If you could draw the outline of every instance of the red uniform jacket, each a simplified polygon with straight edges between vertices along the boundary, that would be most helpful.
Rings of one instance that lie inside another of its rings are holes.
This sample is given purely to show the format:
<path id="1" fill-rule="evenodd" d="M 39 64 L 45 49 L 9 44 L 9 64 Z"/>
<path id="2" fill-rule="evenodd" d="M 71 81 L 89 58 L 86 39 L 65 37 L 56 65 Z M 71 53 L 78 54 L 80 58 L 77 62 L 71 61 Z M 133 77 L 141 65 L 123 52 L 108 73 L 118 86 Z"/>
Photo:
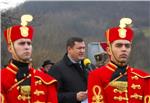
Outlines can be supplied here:
<path id="1" fill-rule="evenodd" d="M 119 82 L 115 79 L 110 82 L 112 75 L 115 71 L 117 68 L 117 66 L 110 62 L 107 65 L 90 72 L 88 79 L 88 103 L 150 103 L 150 75 L 143 72 L 137 69 L 132 68 L 128 66 L 126 68 L 127 81 L 125 82 L 119 81 Z M 116 78 L 119 78 L 123 75 L 120 75 L 120 76 Z"/>
<path id="2" fill-rule="evenodd" d="M 150 79 L 146 79 L 145 82 L 145 94 L 144 103 L 150 103 Z"/>
<path id="3" fill-rule="evenodd" d="M 1 73 L 1 92 L 0 90 L 1 103 L 58 103 L 57 98 L 56 86 L 57 84 L 55 79 L 54 79 L 50 76 L 44 73 L 39 71 L 32 68 L 30 68 L 30 71 L 28 76 L 27 76 L 23 79 L 19 81 L 17 81 L 16 76 L 17 70 L 18 70 L 16 66 L 14 64 L 10 63 L 10 65 L 9 65 L 5 68 L 0 71 Z M 30 93 L 29 91 L 30 95 L 28 96 L 26 96 L 26 90 L 23 90 L 22 88 L 23 93 L 21 94 L 18 84 L 22 82 L 26 78 L 31 78 Z"/>

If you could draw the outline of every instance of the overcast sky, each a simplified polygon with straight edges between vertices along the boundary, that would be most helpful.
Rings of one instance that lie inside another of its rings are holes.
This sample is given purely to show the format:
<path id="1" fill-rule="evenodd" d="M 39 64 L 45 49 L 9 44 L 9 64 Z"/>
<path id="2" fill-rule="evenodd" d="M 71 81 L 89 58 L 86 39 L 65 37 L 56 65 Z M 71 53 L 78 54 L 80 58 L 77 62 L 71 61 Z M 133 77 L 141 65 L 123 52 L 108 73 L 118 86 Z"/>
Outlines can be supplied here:
<path id="1" fill-rule="evenodd" d="M 79 0 L 0 0 L 0 11 L 5 11 L 5 10 L 13 8 L 26 1 L 81 1 Z M 122 1 L 120 0 L 93 0 L 96 1 Z M 125 0 L 128 1 L 149 1 L 147 0 Z M 83 1 L 94 1 L 92 0 L 80 0 Z"/>
<path id="2" fill-rule="evenodd" d="M 27 0 L 0 0 L 0 11 L 3 11 L 13 8 L 26 1 Z"/>

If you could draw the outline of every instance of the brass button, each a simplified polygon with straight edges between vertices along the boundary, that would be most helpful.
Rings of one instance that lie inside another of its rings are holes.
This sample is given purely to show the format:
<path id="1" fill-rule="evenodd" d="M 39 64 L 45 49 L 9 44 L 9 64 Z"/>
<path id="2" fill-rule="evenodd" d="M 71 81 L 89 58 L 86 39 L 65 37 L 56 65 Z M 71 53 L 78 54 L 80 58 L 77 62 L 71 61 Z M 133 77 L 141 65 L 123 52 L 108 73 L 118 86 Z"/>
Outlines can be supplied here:
<path id="1" fill-rule="evenodd" d="M 35 85 L 41 85 L 42 83 L 42 81 L 41 80 L 37 80 L 35 83 Z"/>
<path id="2" fill-rule="evenodd" d="M 131 76 L 132 80 L 138 80 L 140 78 L 137 76 L 132 76 L 132 78 Z"/>

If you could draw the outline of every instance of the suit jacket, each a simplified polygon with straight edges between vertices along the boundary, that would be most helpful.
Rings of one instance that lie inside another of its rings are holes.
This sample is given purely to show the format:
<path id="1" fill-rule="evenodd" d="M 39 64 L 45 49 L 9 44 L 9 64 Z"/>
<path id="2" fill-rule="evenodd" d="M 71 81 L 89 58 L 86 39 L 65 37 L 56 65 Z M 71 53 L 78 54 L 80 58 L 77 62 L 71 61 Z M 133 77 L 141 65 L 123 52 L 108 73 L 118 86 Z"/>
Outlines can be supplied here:
<path id="1" fill-rule="evenodd" d="M 150 103 L 150 83 L 150 75 L 140 70 L 127 66 L 124 74 L 121 74 L 117 77 L 111 81 L 111 79 L 116 72 L 118 68 L 119 67 L 111 62 L 106 65 L 91 72 L 90 73 L 88 79 L 88 99 L 89 103 Z M 127 80 L 125 81 L 120 81 L 119 79 L 126 76 L 128 78 L 126 78 Z"/>
<path id="2" fill-rule="evenodd" d="M 57 91 L 56 93 L 57 87 L 57 83 L 55 79 L 48 75 L 47 75 L 44 73 L 34 69 L 35 68 L 30 68 L 29 71 L 29 75 L 25 76 L 24 78 L 17 82 L 16 75 L 18 71 L 18 67 L 12 63 L 11 62 L 8 66 L 0 71 L 1 75 L 1 79 L 0 77 L 1 82 L 0 95 L 1 103 L 58 103 L 57 96 Z M 28 87 L 30 88 L 22 89 L 28 86 L 24 86 L 20 85 L 21 83 L 30 78 L 31 81 L 29 86 Z"/>
<path id="3" fill-rule="evenodd" d="M 86 91 L 87 89 L 87 76 L 88 74 L 86 69 L 83 65 L 83 63 L 81 63 L 82 65 L 82 69 L 77 65 L 71 62 L 67 55 L 68 54 L 65 54 L 62 60 L 61 60 L 57 63 L 49 70 L 49 74 L 56 78 L 58 82 L 58 93 L 59 103 L 80 103 L 80 101 L 77 101 L 76 98 L 76 93 L 80 91 Z"/>

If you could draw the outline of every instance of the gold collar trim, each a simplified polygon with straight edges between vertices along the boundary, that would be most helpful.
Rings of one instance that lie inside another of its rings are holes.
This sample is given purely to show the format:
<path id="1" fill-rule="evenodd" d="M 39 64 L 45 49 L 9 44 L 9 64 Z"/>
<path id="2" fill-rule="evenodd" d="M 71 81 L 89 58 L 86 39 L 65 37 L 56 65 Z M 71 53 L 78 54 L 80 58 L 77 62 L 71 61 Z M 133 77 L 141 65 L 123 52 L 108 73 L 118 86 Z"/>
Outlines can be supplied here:
<path id="1" fill-rule="evenodd" d="M 18 69 L 19 68 L 12 63 L 11 63 L 5 68 L 15 74 L 17 73 Z"/>
<path id="2" fill-rule="evenodd" d="M 37 78 L 41 80 L 44 84 L 49 85 L 57 81 L 58 80 L 52 80 L 49 82 L 47 82 L 44 80 L 39 76 L 34 76 Z"/>
<path id="3" fill-rule="evenodd" d="M 150 78 L 150 75 L 144 76 L 142 76 L 134 72 L 130 72 L 135 75 L 136 75 L 141 78 Z"/>

